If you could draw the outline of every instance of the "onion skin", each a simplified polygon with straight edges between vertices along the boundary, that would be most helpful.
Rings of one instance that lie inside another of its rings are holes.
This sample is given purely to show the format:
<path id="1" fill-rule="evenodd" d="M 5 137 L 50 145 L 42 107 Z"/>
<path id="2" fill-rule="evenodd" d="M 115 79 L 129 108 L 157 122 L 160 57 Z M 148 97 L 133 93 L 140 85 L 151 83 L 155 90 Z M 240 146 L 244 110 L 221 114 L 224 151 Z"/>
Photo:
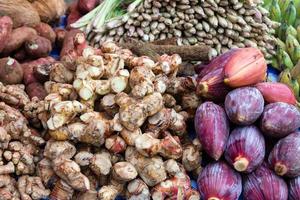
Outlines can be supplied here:
<path id="1" fill-rule="evenodd" d="M 195 119 L 194 124 L 195 122 L 195 129 L 199 139 L 204 149 L 208 155 L 217 160 L 221 157 L 225 149 L 227 140 L 229 135 L 229 123 L 224 110 L 222 107 L 212 102 L 205 102 L 199 106 L 196 112 Z"/>
<path id="2" fill-rule="evenodd" d="M 295 132 L 282 139 L 275 145 L 270 154 L 268 160 L 272 168 L 278 175 L 293 178 L 299 176 L 300 176 L 300 132 Z"/>
<path id="3" fill-rule="evenodd" d="M 276 175 L 273 171 L 268 168 L 266 164 L 263 164 L 257 169 L 246 177 L 243 185 L 244 193 L 243 191 L 244 200 L 287 200 L 288 198 L 288 189 L 286 184 L 284 180 L 280 177 Z"/>
<path id="4" fill-rule="evenodd" d="M 242 183 L 241 176 L 227 165 L 225 162 L 216 162 L 207 165 L 200 174 L 198 178 L 198 188 L 202 199 L 209 200 L 207 199 L 234 200 L 238 200 L 239 197 L 242 191 Z"/>
<path id="5" fill-rule="evenodd" d="M 242 87 L 244 88 L 239 88 L 232 91 L 227 94 L 225 101 L 225 108 L 227 115 L 232 122 L 239 125 L 249 125 L 255 122 L 260 116 L 263 112 L 264 106 L 264 100 L 262 95 L 259 91 L 259 90 L 253 87 Z"/>
<path id="6" fill-rule="evenodd" d="M 262 82 L 264 83 L 259 83 L 254 86 L 262 93 L 262 94 L 266 102 L 271 103 L 280 102 L 284 102 L 289 104 L 296 105 L 297 103 L 297 101 L 293 92 L 288 86 L 282 83 L 272 82 Z"/>
<path id="7" fill-rule="evenodd" d="M 300 198 L 300 176 L 297 176 L 299 177 L 290 180 L 289 183 L 289 199 L 292 200 L 299 200 Z"/>
<path id="8" fill-rule="evenodd" d="M 252 125 L 252 126 L 239 127 L 234 129 L 231 133 L 228 140 L 227 145 L 225 152 L 225 158 L 229 164 L 231 164 L 237 171 L 241 172 L 245 172 L 249 173 L 256 169 L 263 161 L 265 154 L 265 142 L 264 138 L 262 134 L 258 128 Z"/>
<path id="9" fill-rule="evenodd" d="M 298 109 L 294 106 L 286 103 L 281 102 L 277 102 L 277 103 L 268 104 L 264 109 L 264 111 L 261 120 L 261 129 L 265 134 L 265 135 L 276 138 L 281 138 L 286 136 L 293 132 L 295 132 L 300 126 L 300 113 Z"/>

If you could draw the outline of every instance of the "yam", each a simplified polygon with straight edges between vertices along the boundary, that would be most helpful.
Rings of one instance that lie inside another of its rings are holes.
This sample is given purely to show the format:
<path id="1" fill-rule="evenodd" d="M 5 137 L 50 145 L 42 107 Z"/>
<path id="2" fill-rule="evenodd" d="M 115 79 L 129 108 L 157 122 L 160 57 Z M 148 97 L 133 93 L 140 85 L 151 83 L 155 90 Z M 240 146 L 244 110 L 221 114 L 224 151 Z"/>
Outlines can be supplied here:
<path id="1" fill-rule="evenodd" d="M 24 48 L 21 48 L 19 49 L 14 53 L 13 58 L 17 60 L 19 62 L 24 61 L 27 57 L 27 56 L 26 52 Z"/>
<path id="2" fill-rule="evenodd" d="M 26 0 L 0 0 L 0 16 L 8 16 L 13 19 L 13 24 L 14 28 L 16 28 L 22 26 L 33 26 L 39 23 L 40 23 L 40 18 L 38 13 L 30 3 Z"/>
<path id="3" fill-rule="evenodd" d="M 52 50 L 52 46 L 50 40 L 40 36 L 32 36 L 34 37 L 30 37 L 25 43 L 25 48 L 27 55 L 28 55 L 34 58 L 39 58 L 47 56 L 51 51 Z"/>
<path id="4" fill-rule="evenodd" d="M 55 62 L 56 62 L 54 58 L 50 57 L 44 57 L 46 58 L 41 58 L 36 60 L 21 64 L 24 72 L 24 76 L 23 80 L 25 85 L 29 85 L 31 83 L 40 81 L 35 77 L 34 72 L 34 70 L 35 66 L 42 65 L 49 65 Z"/>
<path id="5" fill-rule="evenodd" d="M 31 100 L 33 97 L 37 97 L 39 100 L 43 100 L 47 95 L 47 93 L 43 85 L 44 84 L 42 84 L 38 82 L 34 82 L 26 86 L 26 92 Z"/>
<path id="6" fill-rule="evenodd" d="M 8 39 L 11 34 L 13 25 L 13 22 L 11 18 L 7 16 L 5 16 L 0 18 L 0 53 L 1 53 L 7 43 Z"/>
<path id="7" fill-rule="evenodd" d="M 37 34 L 42 37 L 47 38 L 53 45 L 54 43 L 56 38 L 56 34 L 50 25 L 47 24 L 42 22 L 43 23 L 40 23 L 33 28 L 37 31 Z"/>
<path id="8" fill-rule="evenodd" d="M 92 10 L 99 4 L 99 0 L 79 0 L 78 3 L 78 10 L 83 14 L 85 14 L 91 11 Z"/>
<path id="9" fill-rule="evenodd" d="M 23 70 L 20 64 L 15 59 L 8 57 L 0 59 L 0 81 L 4 84 L 21 84 L 23 79 Z"/>
<path id="10" fill-rule="evenodd" d="M 33 28 L 27 27 L 21 27 L 14 29 L 11 34 L 5 47 L 2 53 L 6 55 L 8 55 L 12 52 L 18 49 L 24 44 L 26 40 L 35 35 L 37 35 L 37 33 Z"/>
<path id="11" fill-rule="evenodd" d="M 43 64 L 34 66 L 33 68 L 33 72 L 35 77 L 39 82 L 43 83 L 49 80 L 49 77 L 52 66 L 52 63 L 46 63 L 48 64 Z"/>

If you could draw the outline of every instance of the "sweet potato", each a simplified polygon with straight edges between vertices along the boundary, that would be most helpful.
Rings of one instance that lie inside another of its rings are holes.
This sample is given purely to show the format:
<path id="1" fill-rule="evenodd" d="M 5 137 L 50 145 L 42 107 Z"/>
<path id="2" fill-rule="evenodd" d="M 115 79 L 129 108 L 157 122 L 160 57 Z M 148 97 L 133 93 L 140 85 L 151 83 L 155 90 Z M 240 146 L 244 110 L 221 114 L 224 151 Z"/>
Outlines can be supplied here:
<path id="1" fill-rule="evenodd" d="M 69 9 L 70 11 L 67 21 L 67 29 L 71 29 L 70 25 L 75 22 L 82 17 L 82 15 L 79 11 L 78 7 L 78 3 L 76 2 L 74 2 L 70 7 Z"/>
<path id="2" fill-rule="evenodd" d="M 81 33 L 82 33 L 82 31 L 75 29 L 73 30 L 71 30 L 67 32 L 64 39 L 63 46 L 61 51 L 60 56 L 61 57 L 65 56 L 69 54 L 71 50 L 74 50 L 75 48 L 74 37 L 75 39 L 76 34 Z"/>
<path id="3" fill-rule="evenodd" d="M 49 80 L 49 77 L 52 66 L 52 63 L 46 63 L 48 64 L 43 64 L 34 66 L 33 68 L 33 72 L 35 77 L 39 82 L 43 83 Z"/>
<path id="4" fill-rule="evenodd" d="M 83 14 L 85 14 L 91 11 L 92 10 L 99 4 L 99 0 L 79 0 L 78 3 L 78 10 Z"/>
<path id="5" fill-rule="evenodd" d="M 24 44 L 26 40 L 33 36 L 37 35 L 37 33 L 33 28 L 27 27 L 21 27 L 13 30 L 2 52 L 3 54 L 7 55 L 14 51 L 18 49 Z"/>
<path id="6" fill-rule="evenodd" d="M 60 55 L 61 60 L 66 67 L 71 70 L 75 70 L 75 61 L 77 57 L 81 54 L 83 50 L 86 46 L 86 42 L 84 38 L 85 38 L 83 32 L 79 30 L 75 29 L 74 29 L 70 31 L 66 33 L 66 34 L 63 45 Z"/>
<path id="7" fill-rule="evenodd" d="M 46 58 L 41 58 L 36 60 L 21 64 L 24 72 L 24 76 L 23 80 L 25 85 L 29 85 L 29 84 L 34 82 L 38 82 L 38 80 L 34 75 L 34 67 L 40 65 L 51 64 L 55 62 L 55 61 L 56 60 L 51 57 L 44 57 Z"/>
<path id="8" fill-rule="evenodd" d="M 87 41 L 86 41 L 84 33 L 77 33 L 74 38 L 74 42 L 77 54 L 80 56 L 81 56 L 84 50 L 84 49 L 88 47 Z"/>
<path id="9" fill-rule="evenodd" d="M 65 36 L 67 32 L 65 29 L 61 28 L 57 28 L 56 30 L 55 28 L 56 40 L 56 46 L 60 48 L 63 46 Z"/>
<path id="10" fill-rule="evenodd" d="M 26 92 L 30 98 L 31 100 L 33 97 L 37 97 L 41 100 L 43 100 L 47 95 L 47 93 L 43 85 L 44 84 L 42 84 L 38 82 L 34 82 L 26 86 Z"/>
<path id="11" fill-rule="evenodd" d="M 15 59 L 8 57 L 0 59 L 0 81 L 5 84 L 18 84 L 22 83 L 23 77 L 23 70 L 20 64 Z"/>
<path id="12" fill-rule="evenodd" d="M 11 18 L 7 16 L 5 16 L 0 18 L 0 53 L 1 53 L 7 43 L 9 37 L 12 31 L 13 26 L 13 22 Z"/>
<path id="13" fill-rule="evenodd" d="M 47 56 L 51 51 L 52 49 L 51 41 L 43 37 L 39 36 L 35 35 L 37 36 L 30 37 L 30 38 L 26 40 L 25 45 L 25 49 L 27 54 L 32 57 L 35 58 L 39 58 Z"/>
<path id="14" fill-rule="evenodd" d="M 21 48 L 17 50 L 12 57 L 18 61 L 19 62 L 24 61 L 27 57 L 27 56 L 26 52 L 24 48 Z"/>
<path id="15" fill-rule="evenodd" d="M 29 85 L 29 84 L 34 82 L 38 82 L 38 81 L 35 77 L 33 71 L 33 65 L 28 64 L 26 63 L 27 64 L 22 64 L 22 66 L 24 73 L 23 77 L 23 81 L 25 85 Z"/>
<path id="16" fill-rule="evenodd" d="M 53 45 L 54 43 L 56 38 L 56 34 L 50 25 L 49 25 L 45 23 L 42 22 L 40 23 L 33 28 L 37 31 L 37 34 L 42 37 L 47 38 Z"/>

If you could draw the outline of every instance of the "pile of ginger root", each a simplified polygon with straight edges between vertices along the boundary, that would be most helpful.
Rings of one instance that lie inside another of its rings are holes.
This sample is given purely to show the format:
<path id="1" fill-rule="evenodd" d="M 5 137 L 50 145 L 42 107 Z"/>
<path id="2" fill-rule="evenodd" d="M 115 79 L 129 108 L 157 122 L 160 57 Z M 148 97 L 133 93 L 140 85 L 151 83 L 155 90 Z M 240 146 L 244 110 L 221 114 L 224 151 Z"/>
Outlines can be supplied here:
<path id="1" fill-rule="evenodd" d="M 181 59 L 178 55 L 162 55 L 157 63 L 145 56 L 135 56 L 129 49 L 120 48 L 116 43 L 106 42 L 98 49 L 88 46 L 84 34 L 76 30 L 72 30 L 65 35 L 60 61 L 39 65 L 37 61 L 32 74 L 39 80 L 43 79 L 45 98 L 30 97 L 25 93 L 23 84 L 13 85 L 0 84 L 0 200 L 29 200 L 34 199 L 69 200 L 113 200 L 118 196 L 133 200 L 156 200 L 171 199 L 194 200 L 200 199 L 199 193 L 191 187 L 190 175 L 197 177 L 201 169 L 202 146 L 197 139 L 190 139 L 187 128 L 200 101 L 195 92 L 195 77 L 178 77 L 177 74 Z"/>

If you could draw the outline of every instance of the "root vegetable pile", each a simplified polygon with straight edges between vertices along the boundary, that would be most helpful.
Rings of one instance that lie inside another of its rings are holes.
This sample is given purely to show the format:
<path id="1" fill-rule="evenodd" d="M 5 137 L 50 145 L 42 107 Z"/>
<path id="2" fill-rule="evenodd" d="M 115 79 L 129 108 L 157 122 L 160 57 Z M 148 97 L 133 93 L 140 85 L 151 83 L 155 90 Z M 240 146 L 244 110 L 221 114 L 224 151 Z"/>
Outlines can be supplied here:
<path id="1" fill-rule="evenodd" d="M 40 28 L 45 24 L 42 24 L 31 30 L 36 34 L 22 42 L 26 53 L 31 53 L 32 60 L 21 64 L 12 58 L 3 58 L 0 63 L 4 71 L 10 71 L 10 73 L 2 73 L 0 88 L 0 164 L 0 174 L 5 182 L 1 185 L 0 195 L 5 195 L 6 199 L 87 199 L 112 200 L 121 195 L 129 199 L 163 199 L 176 197 L 191 200 L 200 198 L 198 192 L 191 187 L 191 181 L 187 173 L 197 174 L 201 169 L 201 145 L 197 139 L 189 139 L 187 131 L 188 120 L 192 119 L 201 99 L 195 94 L 196 82 L 195 77 L 178 77 L 177 72 L 182 61 L 179 55 L 162 55 L 155 61 L 146 56 L 136 56 L 130 50 L 122 48 L 111 42 L 104 43 L 99 50 L 88 45 L 82 31 L 72 30 L 64 34 L 60 62 L 45 56 L 50 49 L 40 50 L 34 45 L 51 46 L 53 35 Z M 15 180 L 14 175 L 20 177 Z"/>

